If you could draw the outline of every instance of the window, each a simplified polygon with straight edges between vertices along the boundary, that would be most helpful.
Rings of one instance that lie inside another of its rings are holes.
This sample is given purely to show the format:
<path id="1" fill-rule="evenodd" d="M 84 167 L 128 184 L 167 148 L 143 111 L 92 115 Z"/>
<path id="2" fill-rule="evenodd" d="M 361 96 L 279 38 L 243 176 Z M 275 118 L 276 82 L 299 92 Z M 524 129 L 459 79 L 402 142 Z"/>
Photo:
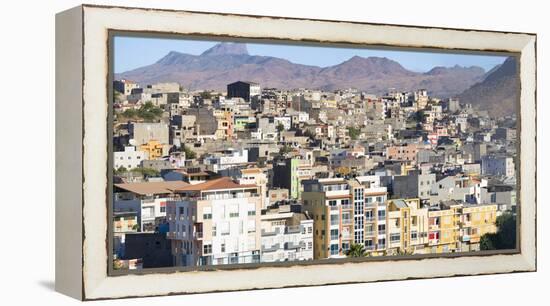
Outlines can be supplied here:
<path id="1" fill-rule="evenodd" d="M 330 247 L 330 255 L 338 255 L 339 253 L 339 249 L 338 244 L 331 244 Z"/>
<path id="2" fill-rule="evenodd" d="M 330 200 L 329 202 L 329 206 L 336 206 L 337 205 L 337 201 L 335 200 Z"/>
<path id="3" fill-rule="evenodd" d="M 248 216 L 255 216 L 256 215 L 256 211 L 254 210 L 250 211 L 248 211 Z"/>
<path id="4" fill-rule="evenodd" d="M 416 240 L 418 237 L 417 231 L 411 231 L 411 238 L 412 240 Z"/>
<path id="5" fill-rule="evenodd" d="M 384 210 L 378 210 L 378 219 L 381 220 L 385 220 L 386 215 L 386 211 Z"/>
<path id="6" fill-rule="evenodd" d="M 341 200 L 341 205 L 344 206 L 348 206 L 349 204 L 349 199 L 343 199 L 345 200 Z"/>
<path id="7" fill-rule="evenodd" d="M 382 249 L 385 248 L 386 240 L 385 238 L 381 238 L 383 239 L 378 239 L 378 249 Z"/>
<path id="8" fill-rule="evenodd" d="M 239 216 L 239 212 L 230 212 L 230 218 L 240 217 Z"/>
<path id="9" fill-rule="evenodd" d="M 210 213 L 204 213 L 203 215 L 203 219 L 206 220 L 212 219 L 212 214 Z"/>
<path id="10" fill-rule="evenodd" d="M 365 218 L 368 222 L 369 221 L 373 219 L 373 212 L 372 210 L 369 210 L 365 211 Z"/>
<path id="11" fill-rule="evenodd" d="M 374 230 L 374 226 L 373 224 L 369 224 L 365 226 L 365 231 L 367 234 L 368 235 L 372 235 Z"/>
<path id="12" fill-rule="evenodd" d="M 211 254 L 212 252 L 212 245 L 210 244 L 206 245 L 204 245 L 203 248 L 203 254 Z"/>
<path id="13" fill-rule="evenodd" d="M 373 240 L 372 239 L 369 239 L 365 240 L 364 244 L 366 248 L 367 249 L 368 249 L 372 248 L 373 244 Z"/>
<path id="14" fill-rule="evenodd" d="M 399 242 L 400 240 L 400 234 L 398 233 L 392 233 L 390 236 L 390 242 L 394 243 L 395 242 Z"/>
<path id="15" fill-rule="evenodd" d="M 179 207 L 179 213 L 180 215 L 184 214 L 184 207 Z"/>
<path id="16" fill-rule="evenodd" d="M 378 226 L 378 234 L 381 235 L 385 234 L 386 227 L 385 224 L 381 224 L 379 225 Z"/>
<path id="17" fill-rule="evenodd" d="M 330 225 L 339 225 L 339 215 L 333 214 L 331 214 L 330 217 Z"/>
<path id="18" fill-rule="evenodd" d="M 333 240 L 338 240 L 339 236 L 339 232 L 338 229 L 334 229 L 330 230 L 330 239 Z"/>
<path id="19" fill-rule="evenodd" d="M 166 211 L 166 207 L 165 206 L 161 206 L 160 208 L 160 212 L 163 213 L 167 212 Z"/>
<path id="20" fill-rule="evenodd" d="M 343 212 L 342 215 L 342 224 L 350 224 L 351 222 L 351 216 L 350 212 Z"/>
<path id="21" fill-rule="evenodd" d="M 222 243 L 221 246 L 221 252 L 224 253 L 226 249 L 225 247 L 225 243 Z"/>

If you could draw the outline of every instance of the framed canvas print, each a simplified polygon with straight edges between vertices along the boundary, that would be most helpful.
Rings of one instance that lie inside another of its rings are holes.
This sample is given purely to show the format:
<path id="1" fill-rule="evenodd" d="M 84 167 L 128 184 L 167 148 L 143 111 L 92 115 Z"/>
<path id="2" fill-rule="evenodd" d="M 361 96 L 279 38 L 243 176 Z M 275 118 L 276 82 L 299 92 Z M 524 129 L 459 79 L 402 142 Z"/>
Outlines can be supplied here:
<path id="1" fill-rule="evenodd" d="M 85 300 L 395 280 L 536 271 L 536 34 L 333 21 L 83 5 L 56 15 L 56 289 L 66 295 Z"/>

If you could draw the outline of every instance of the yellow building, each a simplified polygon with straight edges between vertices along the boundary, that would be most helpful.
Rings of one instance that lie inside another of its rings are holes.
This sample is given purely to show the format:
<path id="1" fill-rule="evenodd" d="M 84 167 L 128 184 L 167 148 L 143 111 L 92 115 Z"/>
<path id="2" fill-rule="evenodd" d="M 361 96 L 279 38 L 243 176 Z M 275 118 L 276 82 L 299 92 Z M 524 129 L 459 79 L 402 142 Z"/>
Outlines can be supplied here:
<path id="1" fill-rule="evenodd" d="M 140 146 L 140 150 L 148 153 L 149 159 L 153 160 L 161 157 L 164 156 L 164 148 L 165 146 L 158 141 L 156 140 L 151 140 L 146 143 Z"/>
<path id="2" fill-rule="evenodd" d="M 429 223 L 428 242 L 429 253 L 442 253 L 455 252 L 460 250 L 460 231 L 459 224 L 462 205 L 454 201 L 449 201 L 446 203 L 442 203 L 439 208 L 431 208 L 428 212 Z"/>
<path id="3" fill-rule="evenodd" d="M 461 226 L 460 235 L 461 251 L 475 251 L 479 250 L 479 243 L 482 236 L 489 233 L 495 233 L 497 230 L 496 222 L 497 212 L 497 205 L 491 204 L 485 205 L 464 205 L 461 210 L 460 221 L 460 228 Z"/>
<path id="4" fill-rule="evenodd" d="M 426 246 L 428 243 L 428 208 L 421 208 L 420 199 L 397 199 L 393 200 L 389 200 L 387 205 L 388 217 L 387 225 L 388 231 L 388 254 L 422 254 L 426 252 Z"/>

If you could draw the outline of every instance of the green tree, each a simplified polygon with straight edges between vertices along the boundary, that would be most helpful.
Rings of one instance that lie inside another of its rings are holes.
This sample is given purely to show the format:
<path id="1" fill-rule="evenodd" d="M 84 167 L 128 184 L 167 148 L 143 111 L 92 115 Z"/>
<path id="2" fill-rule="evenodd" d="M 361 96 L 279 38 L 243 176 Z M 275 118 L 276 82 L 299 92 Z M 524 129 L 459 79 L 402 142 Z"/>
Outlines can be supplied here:
<path id="1" fill-rule="evenodd" d="M 276 128 L 277 132 L 280 133 L 285 129 L 283 124 L 279 122 Z"/>
<path id="2" fill-rule="evenodd" d="M 510 249 L 514 249 L 516 246 L 516 216 L 511 213 L 505 213 L 498 217 L 496 221 L 497 229 L 497 233 L 489 233 L 482 236 L 480 240 L 480 250 L 491 250 Z"/>
<path id="3" fill-rule="evenodd" d="M 358 244 L 352 243 L 350 246 L 349 250 L 346 251 L 346 256 L 351 257 L 365 257 L 366 255 L 366 251 L 363 245 L 362 244 Z"/>
<path id="4" fill-rule="evenodd" d="M 492 234 L 487 234 L 483 235 L 480 239 L 480 249 L 483 250 L 494 250 L 496 249 L 494 245 L 493 246 L 493 241 L 496 241 L 496 236 L 498 235 L 490 233 Z"/>
<path id="5" fill-rule="evenodd" d="M 284 145 L 284 146 L 280 148 L 279 153 L 279 155 L 285 155 L 293 150 L 292 149 L 290 146 L 286 145 Z"/>
<path id="6" fill-rule="evenodd" d="M 160 172 L 158 170 L 150 168 L 135 168 L 131 170 L 131 172 L 136 173 L 138 173 L 145 177 L 156 177 L 160 176 Z"/>
<path id="7" fill-rule="evenodd" d="M 190 148 L 185 145 L 183 145 L 182 148 L 182 150 L 185 154 L 185 158 L 188 159 L 195 159 L 196 157 L 196 153 L 190 149 Z"/>
<path id="8" fill-rule="evenodd" d="M 158 107 L 155 106 L 152 102 L 148 101 L 143 104 L 137 112 L 137 116 L 147 121 L 150 121 L 158 119 L 162 116 L 163 110 Z"/>
<path id="9" fill-rule="evenodd" d="M 120 168 L 115 169 L 115 175 L 118 175 L 126 173 L 128 170 L 123 166 L 118 167 Z"/>
<path id="10" fill-rule="evenodd" d="M 349 135 L 352 140 L 357 140 L 360 134 L 361 130 L 357 128 L 353 127 L 348 127 L 347 130 Z"/>

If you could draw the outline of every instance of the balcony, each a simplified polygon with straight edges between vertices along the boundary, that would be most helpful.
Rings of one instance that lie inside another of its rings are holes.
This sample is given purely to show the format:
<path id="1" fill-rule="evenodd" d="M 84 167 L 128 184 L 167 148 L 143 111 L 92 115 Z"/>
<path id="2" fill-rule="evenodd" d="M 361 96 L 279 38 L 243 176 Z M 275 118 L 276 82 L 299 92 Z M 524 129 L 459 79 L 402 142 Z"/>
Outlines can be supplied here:
<path id="1" fill-rule="evenodd" d="M 341 208 L 344 210 L 349 210 L 353 209 L 353 205 L 349 204 L 345 205 L 341 205 Z"/>
<path id="2" fill-rule="evenodd" d="M 202 239 L 203 237 L 203 232 L 195 232 L 194 235 L 194 237 L 198 239 Z"/>
<path id="3" fill-rule="evenodd" d="M 289 226 L 285 228 L 285 234 L 296 234 L 301 232 L 301 227 L 298 225 L 294 226 Z"/>
<path id="4" fill-rule="evenodd" d="M 272 231 L 266 231 L 262 229 L 261 234 L 261 236 L 274 236 L 280 234 L 280 229 L 278 228 L 276 228 Z"/>
<path id="5" fill-rule="evenodd" d="M 274 252 L 280 249 L 280 244 L 278 243 L 275 244 L 269 247 L 262 246 L 262 252 L 266 253 L 270 252 Z"/>
<path id="6" fill-rule="evenodd" d="M 371 246 L 366 246 L 363 248 L 367 251 L 371 251 L 375 250 L 375 246 L 373 245 L 369 245 Z"/>

